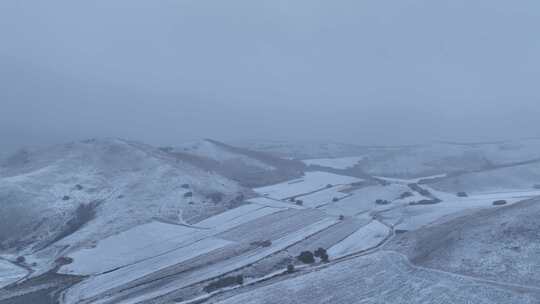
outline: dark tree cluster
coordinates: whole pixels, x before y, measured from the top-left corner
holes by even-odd
[[[292,264],[288,264],[287,267],[287,273],[289,273],[290,274],[295,272],[295,266]]]
[[[319,248],[314,252],[314,256],[320,258],[322,262],[327,263],[329,261],[329,257],[326,250],[323,248]]]
[[[305,264],[311,264],[315,263],[315,259],[313,253],[309,251],[304,251],[300,253],[300,254],[297,258],[299,261]]]
[[[493,204],[495,206],[499,206],[508,204],[507,203],[507,201],[505,200],[496,200],[498,201],[494,201]]]
[[[441,200],[439,199],[425,199],[415,202],[411,202],[408,204],[412,206],[415,205],[428,205],[437,204],[441,202]]]
[[[237,285],[241,285],[244,283],[244,279],[243,275],[239,275],[235,276],[229,276],[221,278],[216,281],[212,282],[203,288],[204,291],[208,293],[224,288]]]
[[[468,194],[465,192],[458,192],[457,195],[459,197],[468,197]]]
[[[214,204],[216,204],[222,201],[224,197],[224,194],[219,192],[215,192],[208,194],[206,197],[211,200]]]
[[[377,199],[375,202],[376,204],[381,205],[386,205],[390,204],[390,201],[381,199]]]
[[[325,263],[329,261],[329,257],[327,251],[323,248],[316,249],[313,254],[311,251],[305,251],[301,252],[299,256],[297,258],[298,260],[305,264],[311,264],[315,263],[315,259],[316,257],[320,259],[321,261]]]

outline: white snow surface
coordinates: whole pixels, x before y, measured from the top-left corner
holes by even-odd
[[[232,228],[240,225],[257,219],[258,218],[280,211],[282,209],[269,207],[265,207],[253,204],[248,204],[225,212],[209,218],[200,222],[195,225],[198,227],[207,228],[211,228],[218,232],[225,231]]]
[[[303,206],[314,208],[320,207],[333,202],[334,199],[342,199],[351,195],[341,191],[344,190],[348,187],[346,186],[337,186],[315,192],[307,195],[297,196],[297,198],[303,201]]]
[[[353,191],[351,196],[349,196],[337,202],[333,202],[320,208],[329,214],[338,215],[346,215],[350,216],[368,213],[372,211],[386,209],[401,205],[406,204],[410,201],[418,200],[423,198],[415,192],[413,192],[406,185],[394,183],[386,186],[376,185],[364,187]],[[378,199],[387,200],[391,202],[389,205],[378,205],[374,203]],[[400,195],[405,192],[411,192],[414,196],[404,199],[399,199]]]
[[[0,289],[21,279],[28,274],[26,270],[6,260],[0,259]]]
[[[168,252],[173,251],[192,242],[196,241],[205,235],[204,231],[180,225],[176,225],[159,222],[151,222],[133,228],[127,231],[109,237],[98,242],[94,247],[88,248],[84,248],[68,255],[74,260],[72,264],[66,265],[60,269],[60,273],[68,274],[85,275],[97,274],[136,263],[149,258]]]
[[[304,177],[290,181],[264,187],[253,189],[258,193],[264,196],[276,199],[284,199],[308,194],[315,191],[325,189],[328,184],[333,186],[350,184],[362,181],[362,179],[325,172],[316,172],[306,172]]]
[[[205,157],[219,162],[224,162],[229,161],[238,160],[249,166],[257,167],[266,170],[272,170],[277,169],[263,162],[243,154],[238,153],[234,153],[207,140],[201,140],[185,144],[178,148],[176,148],[182,152],[185,152],[199,156]]]
[[[201,269],[195,276],[190,276],[165,285],[156,290],[137,297],[118,301],[117,304],[133,304],[158,297],[189,285],[233,271],[260,260],[274,253],[282,250],[307,238],[308,237],[337,223],[337,219],[326,218],[308,226],[277,240],[273,241],[271,247],[262,248],[254,252],[250,252],[246,255],[238,256],[224,261],[224,262]]]
[[[395,215],[403,220],[396,225],[396,229],[411,230],[415,230],[443,219],[450,219],[465,212],[470,212],[481,209],[492,208],[501,208],[493,205],[493,202],[499,200],[506,200],[508,205],[514,204],[520,201],[538,196],[540,196],[540,190],[521,191],[509,190],[502,190],[498,192],[470,195],[467,197],[457,197],[452,193],[446,193],[423,186],[437,197],[443,201],[432,205],[424,205],[408,206],[402,210],[391,210],[388,215]]]
[[[60,273],[83,275],[100,274],[115,269],[130,265],[170,252],[197,242],[203,239],[264,216],[280,211],[282,209],[259,206],[254,204],[246,204],[206,219],[192,226],[171,224],[156,221],[141,225],[99,241],[96,245],[78,250],[68,255],[74,260],[72,264],[66,265],[60,269]]]
[[[332,168],[337,169],[346,169],[351,168],[355,166],[364,159],[364,156],[354,156],[352,157],[333,158],[329,158],[307,159],[302,161],[307,165],[315,165],[319,166]]]
[[[360,228],[356,231],[340,242],[328,249],[328,253],[330,258],[334,259],[370,249],[375,247],[379,244],[386,238],[390,231],[389,228],[378,221],[375,220]]]
[[[305,207],[303,206],[297,205],[294,203],[285,201],[281,201],[279,200],[266,197],[255,197],[257,198],[252,198],[247,201],[249,202],[258,205],[272,207],[272,208],[289,209],[305,209]]]
[[[233,242],[215,238],[207,238],[187,246],[146,260],[123,268],[118,270],[92,277],[80,283],[67,291],[65,299],[66,303],[76,303],[81,300],[89,298],[98,295],[104,291],[123,285],[166,268],[223,247]]]

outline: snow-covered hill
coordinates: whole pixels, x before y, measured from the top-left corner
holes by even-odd
[[[175,148],[164,148],[164,150],[169,152],[180,159],[194,164],[202,168],[214,171],[233,180],[237,181],[244,186],[253,187],[262,186],[301,177],[303,173],[305,166],[302,162],[273,156],[267,153],[254,151],[248,149],[231,146],[214,140],[207,139],[199,141],[185,144]]]
[[[4,162],[0,170],[0,241],[2,248],[17,249],[21,252],[29,253],[48,248],[42,252],[45,257],[56,257],[76,247],[89,246],[101,239],[157,218],[178,223],[193,222],[223,211],[240,203],[246,190],[233,181],[216,173],[202,169],[151,146],[118,139],[106,139],[77,142],[34,151],[21,151]]]
[[[540,139],[524,139],[518,140],[484,143],[457,143],[443,142],[419,145],[382,147],[376,146],[364,146],[345,144],[311,143],[307,144],[282,142],[252,142],[243,144],[253,149],[292,158],[302,159],[307,163],[311,165],[325,166],[337,169],[341,168],[343,162],[353,159],[354,163],[348,162],[348,166],[355,165],[356,176],[361,171],[366,175],[408,178],[454,173],[462,173],[496,169],[497,168],[525,164],[536,161],[540,161]]]

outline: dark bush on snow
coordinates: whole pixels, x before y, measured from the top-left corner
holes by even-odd
[[[66,201],[70,199],[70,196],[66,195],[62,197],[62,200]]]
[[[78,183],[75,187],[75,189],[80,191],[81,190],[83,189],[83,186],[79,184]]]
[[[337,197],[333,197],[332,201],[334,202],[338,202],[339,200],[339,198]]]
[[[273,244],[272,243],[270,240],[266,240],[262,241],[255,241],[251,243],[250,244],[254,246],[263,247],[269,247]]]
[[[410,202],[409,205],[430,205],[439,203],[442,201],[439,199],[425,199],[417,202]]]
[[[181,188],[185,189],[189,189],[190,187],[190,185],[188,184],[183,184],[182,183]]]
[[[505,200],[496,200],[498,201],[494,201],[493,204],[494,205],[496,206],[505,205],[507,204],[507,201]]]
[[[468,197],[468,194],[465,192],[458,192],[457,195],[459,197]]]
[[[214,192],[208,195],[207,194],[207,198],[211,200],[212,202],[216,204],[222,201],[224,197],[224,194],[219,192]]]
[[[322,262],[326,262],[325,263],[329,261],[329,257],[326,250],[323,248],[319,248],[314,252],[314,256],[320,258]]]
[[[345,219],[344,215],[339,215],[339,220],[341,220],[341,221]]]
[[[73,263],[73,259],[69,257],[60,257],[55,260],[55,263],[60,266],[65,265],[67,265]]]
[[[159,147],[158,149],[164,152],[170,153],[174,151],[174,148],[169,146],[164,146],[166,147]]]
[[[312,264],[316,261],[315,260],[313,253],[309,251],[304,251],[300,253],[300,255],[296,258],[300,261],[305,264]]]
[[[381,199],[377,199],[375,202],[376,204],[381,205],[386,205],[390,204],[390,201]]]
[[[26,260],[24,256],[18,256],[16,260],[17,263],[25,263]]]
[[[296,205],[302,206],[303,205],[303,201],[301,200],[296,200]]]
[[[295,266],[293,264],[289,264],[288,266],[287,264],[287,273],[294,273],[295,271]]]
[[[239,275],[235,276],[231,276],[220,278],[219,280],[212,282],[203,288],[204,291],[208,293],[224,288],[233,286],[237,285],[241,285],[245,282],[244,281],[243,275]]]
[[[183,194],[184,198],[194,197],[193,196],[193,192],[186,192],[185,194],[184,192],[184,196]]]

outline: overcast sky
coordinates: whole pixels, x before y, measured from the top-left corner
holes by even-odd
[[[539,134],[540,100],[540,1],[536,0],[225,0],[145,0],[40,1],[0,0],[0,145],[9,149],[22,145],[48,144],[92,137],[122,137],[158,144],[169,144],[206,137],[224,140],[258,139],[350,142],[364,144],[396,144],[443,140],[474,141],[534,136]]]

